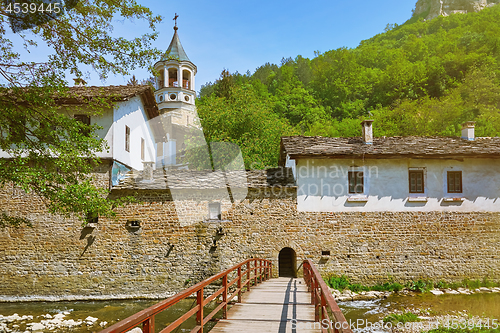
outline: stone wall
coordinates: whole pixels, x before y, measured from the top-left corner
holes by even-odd
[[[500,214],[483,212],[396,212],[306,213],[297,211],[296,187],[259,188],[250,188],[246,199],[238,204],[221,203],[228,208],[221,221],[201,221],[184,226],[179,223],[169,190],[122,190],[112,192],[114,196],[133,194],[143,202],[117,209],[117,219],[100,218],[96,228],[82,228],[79,220],[47,215],[42,202],[30,195],[14,197],[11,189],[4,189],[0,194],[0,208],[11,213],[16,212],[33,220],[34,228],[0,229],[0,300],[45,299],[84,299],[144,297],[165,297],[252,256],[270,259],[274,262],[274,275],[278,272],[278,256],[281,249],[288,246],[296,251],[298,264],[305,258],[313,259],[323,273],[346,274],[354,281],[366,283],[385,281],[390,277],[400,281],[422,278],[453,280],[484,278],[498,279],[500,275]],[[129,228],[127,221],[140,220],[140,229]],[[195,205],[208,206],[208,201],[197,199]],[[225,234],[219,239],[216,232],[220,226]],[[330,256],[322,255],[322,251],[330,251]],[[191,205],[186,197],[186,205]]]

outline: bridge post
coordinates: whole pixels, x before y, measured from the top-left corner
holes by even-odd
[[[313,303],[315,307],[315,322],[319,322],[320,300],[318,300],[318,296],[319,282],[316,280],[318,279],[313,279],[313,286],[314,284],[313,293],[314,303]]]
[[[251,286],[250,275],[250,263],[251,263],[250,259],[247,263],[247,291],[250,291]]]
[[[238,298],[237,302],[240,303],[241,303],[241,299],[242,293],[241,289],[242,287],[241,283],[242,273],[241,267],[242,266],[238,267],[238,271],[237,271],[238,276],[237,287],[239,291],[238,294]]]
[[[204,324],[203,322],[204,316],[203,312],[204,306],[203,307],[204,297],[204,292],[203,294],[204,289],[202,286],[197,292],[197,303],[199,307],[197,314],[197,323],[200,327],[198,331],[198,333],[203,333],[203,328]]]
[[[257,284],[258,272],[258,266],[257,261],[259,260],[255,259],[254,260],[254,286],[258,285]]]
[[[223,319],[227,319],[227,297],[228,293],[227,282],[227,275],[228,274],[224,275],[222,281],[224,290],[223,293],[223,305],[224,303],[223,310]]]
[[[323,321],[322,320],[327,318],[328,314],[324,311],[326,307],[326,300],[323,294],[324,293],[320,291],[321,298],[320,296],[321,302],[321,319],[319,320]]]
[[[152,316],[143,322],[142,332],[145,333],[154,333],[155,331],[155,325],[154,316]]]

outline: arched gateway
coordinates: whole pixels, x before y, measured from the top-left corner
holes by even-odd
[[[279,277],[297,277],[296,260],[296,252],[292,248],[286,247],[279,252],[278,260],[279,262]]]

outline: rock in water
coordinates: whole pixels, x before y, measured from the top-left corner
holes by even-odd
[[[46,328],[45,327],[43,324],[39,323],[31,323],[27,325],[30,328],[27,328],[33,331],[42,331]]]
[[[429,291],[431,292],[429,293],[432,293],[434,295],[441,295],[445,293],[438,289],[433,289]]]
[[[142,333],[142,329],[138,327],[135,328],[127,332],[128,333]]]
[[[500,2],[500,0],[418,0],[415,7],[414,16],[418,16],[424,14],[427,21],[440,15],[445,16],[456,13],[478,12],[485,8],[492,6]]]

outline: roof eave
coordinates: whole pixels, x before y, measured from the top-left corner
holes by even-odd
[[[286,157],[288,155],[290,159],[453,159],[476,158],[493,158],[495,159],[500,158],[500,153],[492,154],[493,153],[471,154],[333,154],[288,154],[285,153],[280,155],[280,163],[282,162],[281,157],[283,155]]]

